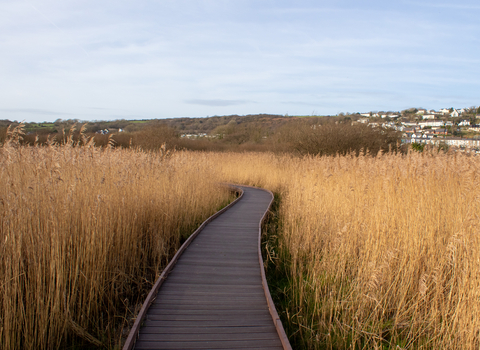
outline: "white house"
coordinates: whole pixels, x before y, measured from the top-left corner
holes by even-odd
[[[462,114],[465,110],[463,109],[459,109],[461,110],[454,109],[453,112],[450,113],[450,116],[453,117],[459,117],[461,113]]]
[[[422,132],[426,135],[431,135],[435,134],[434,130],[432,129],[427,129]]]
[[[419,127],[418,123],[414,122],[402,122],[402,125],[406,127]]]
[[[459,126],[470,126],[470,121],[466,120],[462,120],[458,125]]]
[[[434,114],[424,114],[422,118],[425,120],[428,120],[435,119],[436,115]]]
[[[419,109],[416,113],[416,114],[421,115],[425,114],[427,112],[426,109]]]
[[[438,143],[443,142],[446,144],[450,146],[461,147],[480,147],[480,140],[478,139],[469,139],[454,137],[449,137],[451,138],[435,139],[435,141],[431,140],[436,144],[440,144]]]
[[[444,126],[445,124],[443,121],[439,120],[428,120],[426,121],[420,121],[419,124],[422,129],[426,127],[436,128],[440,128]]]
[[[394,122],[385,122],[387,123],[383,123],[383,127],[388,128],[386,127],[391,128],[395,128],[396,126]]]
[[[472,125],[467,129],[473,131],[480,132],[480,125]]]

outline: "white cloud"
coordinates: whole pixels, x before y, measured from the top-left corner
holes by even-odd
[[[254,103],[253,101],[239,100],[235,100],[213,99],[209,100],[199,99],[193,99],[184,101],[188,104],[200,105],[205,106],[219,107],[234,106],[241,105],[249,103]]]
[[[79,2],[35,1],[27,2],[5,1],[0,4],[0,76],[0,119],[20,111],[31,118],[42,111],[58,111],[98,119],[122,116],[167,117],[175,115],[196,116],[226,113],[244,114],[262,112],[299,114],[310,113],[313,106],[320,113],[361,110],[370,106],[391,104],[386,110],[407,105],[438,103],[439,96],[446,101],[445,105],[463,95],[467,106],[477,103],[473,92],[478,90],[479,24],[467,16],[449,16],[452,10],[436,6],[434,14],[424,10],[433,3],[403,3],[332,1],[319,3],[312,1],[197,1]],[[446,2],[443,7],[467,7],[476,5],[466,2]],[[421,96],[423,103],[416,102]]]

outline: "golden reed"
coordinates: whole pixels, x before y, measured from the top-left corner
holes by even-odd
[[[288,268],[289,287],[283,291],[289,302],[284,313],[289,329],[296,329],[292,339],[298,347],[314,349],[354,348],[361,349],[478,349],[480,345],[480,243],[479,239],[480,187],[480,158],[461,154],[428,153],[388,154],[375,156],[307,157],[280,156],[264,153],[176,153],[170,156],[131,150],[99,149],[87,142],[80,148],[68,142],[64,146],[22,147],[7,142],[0,151],[0,206],[1,220],[0,243],[0,301],[2,305],[0,320],[0,340],[3,349],[38,349],[55,348],[75,337],[81,337],[93,344],[107,344],[111,337],[122,338],[105,324],[119,318],[118,303],[123,305],[125,324],[133,317],[136,301],[132,297],[147,277],[159,272],[169,256],[181,242],[180,233],[187,232],[227,200],[227,194],[216,185],[220,180],[266,187],[280,195],[280,244],[269,252],[278,264]]]
[[[281,228],[278,251],[271,252],[289,271],[290,289],[284,291],[288,301],[285,313],[289,328],[297,330],[292,340],[299,348],[320,349],[356,348],[361,349],[478,349],[480,345],[480,201],[480,158],[459,153],[413,153],[407,155],[391,154],[372,156],[311,157],[299,158],[266,154],[220,154],[211,156],[225,180],[265,187],[281,195]]]
[[[52,349],[78,342],[79,337],[94,345],[111,347],[121,343],[121,328],[127,326],[138,309],[140,292],[145,293],[145,286],[151,285],[186,234],[192,232],[196,226],[228,201],[229,193],[217,185],[219,181],[209,171],[211,161],[202,155],[182,153],[166,154],[108,148],[97,148],[87,141],[83,147],[67,142],[65,146],[23,147],[12,141],[4,144],[0,149],[0,290],[0,349]]]

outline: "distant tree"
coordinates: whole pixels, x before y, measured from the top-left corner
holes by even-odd
[[[297,152],[301,154],[324,155],[346,154],[353,152],[358,155],[361,151],[367,151],[375,155],[380,151],[387,152],[391,150],[396,150],[401,136],[393,130],[389,130],[381,128],[373,128],[364,124],[338,123],[338,118],[332,118],[331,121],[323,122],[311,120],[301,120],[294,123],[285,124],[275,135],[275,141],[278,150],[280,148]]]
[[[412,151],[413,150],[419,152],[423,152],[424,148],[425,148],[425,144],[419,143],[418,143],[415,142],[411,144]]]
[[[447,152],[449,150],[449,146],[446,143],[442,142],[441,142],[438,147],[438,150],[441,151]]]
[[[176,130],[168,126],[161,123],[154,123],[147,127],[146,127],[139,131],[134,133],[132,138],[132,142],[133,146],[138,147],[145,150],[157,150],[161,148],[164,143],[166,143],[167,147],[173,147],[177,140],[179,135]]]

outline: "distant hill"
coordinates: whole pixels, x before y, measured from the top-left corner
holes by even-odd
[[[291,120],[297,119],[297,117],[288,117],[280,115],[262,114],[241,116],[237,115],[221,116],[216,116],[200,118],[188,118],[184,117],[178,118],[154,119],[150,120],[130,120],[98,121],[84,122],[76,119],[63,120],[59,119],[52,123],[25,123],[25,132],[42,133],[57,133],[64,129],[67,130],[76,123],[78,127],[86,123],[86,132],[91,133],[107,129],[121,129],[127,132],[135,132],[154,125],[166,125],[174,129],[180,134],[198,134],[203,133],[210,134],[217,128],[232,123],[239,125],[249,123],[260,125],[266,129],[273,130]],[[8,120],[0,120],[0,127],[6,127],[11,124],[19,124]]]

